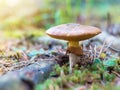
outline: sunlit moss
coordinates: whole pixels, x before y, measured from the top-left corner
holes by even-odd
[[[27,36],[31,36],[32,35],[34,37],[39,37],[45,35],[45,30],[39,29],[34,29],[36,30],[32,29],[34,30],[4,30],[4,32],[3,33],[5,38],[23,38]]]

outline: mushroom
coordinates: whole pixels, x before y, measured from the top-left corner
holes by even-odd
[[[80,62],[79,54],[80,55],[84,54],[83,53],[83,51],[81,45],[79,45],[79,41],[85,40],[95,36],[100,33],[101,33],[101,30],[95,27],[91,26],[82,25],[74,23],[70,23],[66,24],[62,24],[51,28],[46,31],[47,34],[52,37],[58,39],[67,40],[68,42],[68,46],[67,50],[69,53],[69,57],[70,69],[70,73],[72,72],[72,68],[76,63],[77,62],[79,61]]]

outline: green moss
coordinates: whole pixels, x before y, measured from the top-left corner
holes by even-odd
[[[87,67],[87,68],[83,67],[79,67],[77,64],[73,69],[73,73],[71,74],[69,74],[69,66],[65,66],[67,65],[61,67],[58,65],[56,65],[55,68],[54,73],[51,74],[54,75],[52,74],[57,74],[60,76],[57,78],[51,78],[47,80],[49,81],[45,82],[44,83],[45,86],[43,87],[47,87],[46,84],[57,85],[58,87],[62,87],[63,89],[64,90],[71,90],[76,87],[78,86],[85,85],[86,85],[87,82],[91,81],[92,83],[90,88],[87,89],[90,90],[118,90],[118,87],[112,85],[113,80],[114,80],[116,76],[113,74],[108,73],[107,69],[101,68],[101,66],[97,67],[99,66],[96,66],[94,68],[96,67],[96,69],[89,68],[89,67],[93,67],[91,66]],[[102,64],[102,65],[104,68],[103,64],[104,65],[100,59],[96,59],[96,61],[94,63],[98,65],[101,64]],[[73,86],[69,87],[65,85],[68,84],[72,82],[73,84]],[[61,70],[63,71],[65,75],[63,76],[61,76]],[[100,74],[102,73],[104,81],[101,80],[101,76]],[[100,82],[104,82],[105,86],[101,84],[100,83]],[[49,90],[49,88],[45,88],[48,90]],[[108,86],[110,86],[111,84],[111,87]],[[114,67],[116,67],[115,65]]]
[[[33,30],[5,30],[3,31],[4,37],[5,38],[10,38],[8,39],[13,38],[22,38],[30,36],[37,37],[39,37],[45,35],[45,30],[39,29],[33,29],[35,30],[31,29]]]

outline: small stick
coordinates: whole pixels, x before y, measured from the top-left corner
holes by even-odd
[[[113,42],[110,42],[105,49],[105,51],[111,46]]]
[[[120,78],[120,74],[114,71],[111,72],[116,75],[116,76]]]
[[[93,58],[92,59],[91,61],[94,60],[93,49],[92,51],[92,46],[90,44],[90,53],[91,53]]]
[[[93,61],[96,57],[96,46],[95,44],[94,51],[94,56]]]
[[[106,85],[105,84],[103,73],[100,73],[101,83],[102,85]]]
[[[99,58],[102,52],[106,42],[106,39],[103,43],[103,44],[100,50],[98,58]]]

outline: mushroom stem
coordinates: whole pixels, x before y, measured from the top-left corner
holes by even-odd
[[[69,62],[70,66],[69,64],[70,69],[69,67],[69,73],[72,73],[72,67],[77,63],[75,62],[79,62],[79,58],[80,60],[79,56],[76,55],[72,53],[70,53],[69,56]]]
[[[68,45],[69,43],[69,47],[72,47],[70,46],[75,47],[79,47],[79,41],[69,41]]]
[[[70,63],[69,67],[70,65],[69,69],[69,73],[72,73],[72,68],[75,62],[76,57],[75,54],[70,53],[69,56],[69,65]]]
[[[70,63],[69,73],[72,73],[72,68],[76,63],[76,62],[80,61],[79,60],[78,56],[73,53],[70,53],[69,56],[69,65]],[[69,47],[79,47],[79,41],[69,41]]]

